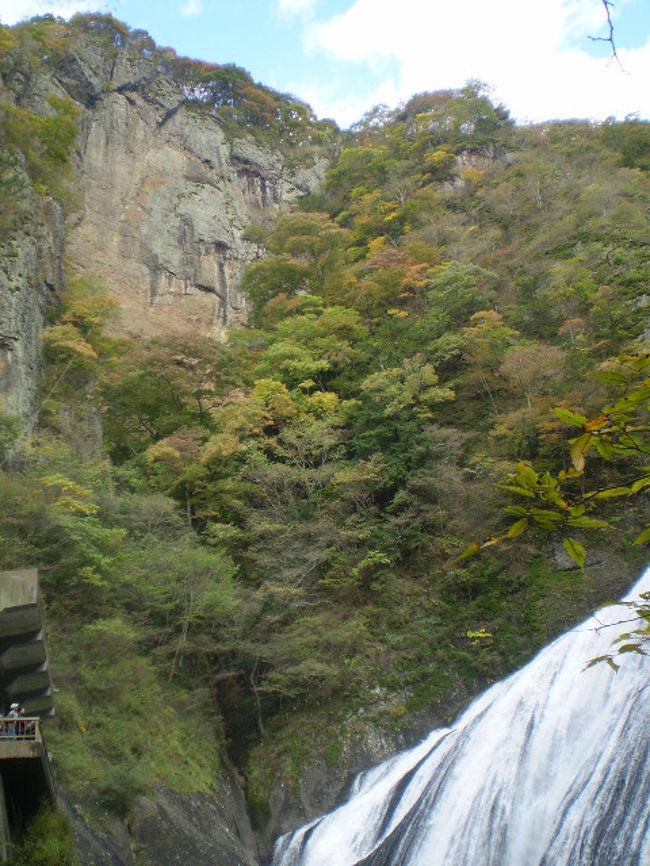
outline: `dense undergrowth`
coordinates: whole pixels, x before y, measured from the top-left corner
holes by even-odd
[[[29,824],[13,842],[8,866],[78,866],[78,860],[75,855],[72,835],[66,818],[50,807],[43,807]]]
[[[280,219],[274,229],[250,227],[269,254],[247,270],[244,282],[251,323],[223,345],[199,340],[116,341],[105,336],[102,324],[117,311],[101,288],[72,281],[43,343],[47,361],[36,436],[21,438],[7,421],[0,489],[0,568],[38,565],[46,598],[53,669],[60,695],[49,739],[59,775],[76,797],[126,816],[134,795],[159,784],[182,790],[208,790],[221,761],[234,760],[247,771],[250,803],[262,814],[275,776],[294,780],[314,752],[336,764],[344,725],[361,709],[363,722],[399,727],[420,709],[444,720],[470,693],[525,661],[533,651],[618,587],[591,586],[589,576],[550,556],[548,538],[533,531],[476,559],[453,563],[470,539],[491,537],[509,523],[500,483],[522,460],[553,471],[568,467],[566,426],[550,411],[554,405],[592,414],[617,391],[616,377],[599,378],[622,352],[638,352],[647,327],[648,279],[647,215],[649,127],[643,123],[558,123],[518,129],[474,82],[462,90],[420,95],[393,113],[378,108],[340,139],[342,149],[323,190]],[[639,557],[628,545],[643,521],[642,505],[632,499],[602,506],[615,529],[604,545],[596,538],[586,546]],[[613,486],[643,463],[628,454],[617,460],[589,460],[592,485]],[[187,65],[187,73],[200,89],[203,72]],[[237,70],[223,71],[240,85]]]

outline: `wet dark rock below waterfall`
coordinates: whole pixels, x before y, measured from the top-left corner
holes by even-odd
[[[70,820],[80,863],[84,866],[185,866],[258,866],[257,844],[250,824],[242,792],[233,781],[224,781],[214,796],[183,795],[161,790],[136,798],[127,824],[115,819],[100,832],[89,827],[72,806],[64,800],[63,807]]]

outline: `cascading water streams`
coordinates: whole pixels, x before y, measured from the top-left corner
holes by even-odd
[[[630,653],[616,675],[603,663],[585,670],[586,660],[607,653],[616,634],[635,626],[599,627],[629,617],[629,609],[613,605],[554,642],[518,673],[490,688],[469,707],[452,728],[435,730],[419,745],[357,778],[350,798],[341,808],[278,840],[272,866],[498,866],[647,866],[650,862],[650,659]],[[649,568],[627,598],[633,599],[650,588]]]

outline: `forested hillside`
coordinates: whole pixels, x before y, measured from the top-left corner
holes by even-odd
[[[304,198],[273,225],[251,223],[246,238],[264,248],[264,257],[248,267],[242,284],[249,306],[249,324],[220,343],[199,339],[118,340],[105,334],[114,305],[103,286],[71,279],[42,342],[46,360],[37,433],[25,438],[9,420],[3,422],[0,527],[0,568],[38,565],[46,596],[58,716],[49,737],[59,777],[78,800],[127,817],[134,795],[158,785],[181,791],[208,791],[219,766],[236,765],[244,776],[249,804],[263,821],[272,784],[280,777],[292,785],[315,754],[336,766],[346,736],[365,727],[407,728],[419,713],[443,722],[478,689],[514,668],[593,605],[616,594],[643,560],[642,545],[632,546],[644,523],[643,495],[600,499],[599,516],[613,528],[596,530],[574,513],[571,535],[588,550],[584,575],[562,548],[562,539],[533,524],[475,558],[457,559],[469,544],[507,532],[521,504],[508,481],[521,463],[555,474],[572,466],[567,441],[577,433],[552,411],[556,406],[591,419],[638,381],[633,359],[647,352],[650,129],[646,123],[553,123],[517,129],[480,83],[461,90],[418,95],[395,112],[377,108],[339,139],[339,153],[320,192]],[[563,479],[570,494],[613,487],[643,476],[643,452],[602,448],[588,455],[586,473]],[[43,163],[32,163],[36,185],[58,153],[38,124],[19,142],[17,108],[5,117],[11,145],[23,147],[28,168],[33,140]],[[60,147],[65,146],[72,115],[54,105]]]

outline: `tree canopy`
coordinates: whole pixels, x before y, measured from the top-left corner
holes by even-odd
[[[61,690],[57,726],[52,735],[67,784],[124,815],[137,792],[154,783],[204,789],[224,754],[245,769],[249,801],[262,812],[275,773],[292,779],[315,749],[335,753],[344,727],[357,717],[396,727],[421,708],[445,720],[463,699],[525,660],[550,637],[621,587],[589,579],[592,549],[640,563],[647,477],[647,200],[644,123],[552,123],[518,129],[475,81],[461,90],[418,95],[396,111],[376,110],[350,131],[319,195],[305,197],[268,232],[256,232],[267,253],[248,268],[243,284],[251,309],[249,325],[221,344],[197,339],[113,340],[101,330],[112,305],[100,287],[71,283],[43,340],[46,360],[39,430],[31,440],[8,423],[0,427],[0,445],[11,457],[0,477],[0,568],[32,562],[41,569]],[[250,80],[235,68],[194,68],[168,58],[195,100],[211,100],[206,110],[254,111],[258,120],[291,104],[265,91],[252,98]],[[148,37],[88,16],[69,25],[140,51],[152,51]],[[548,528],[565,530],[564,558],[549,555]],[[607,541],[584,537],[607,524],[616,528]],[[459,558],[473,537],[486,556]],[[294,118],[303,134],[312,130],[313,119]],[[296,737],[296,717],[308,720]]]

